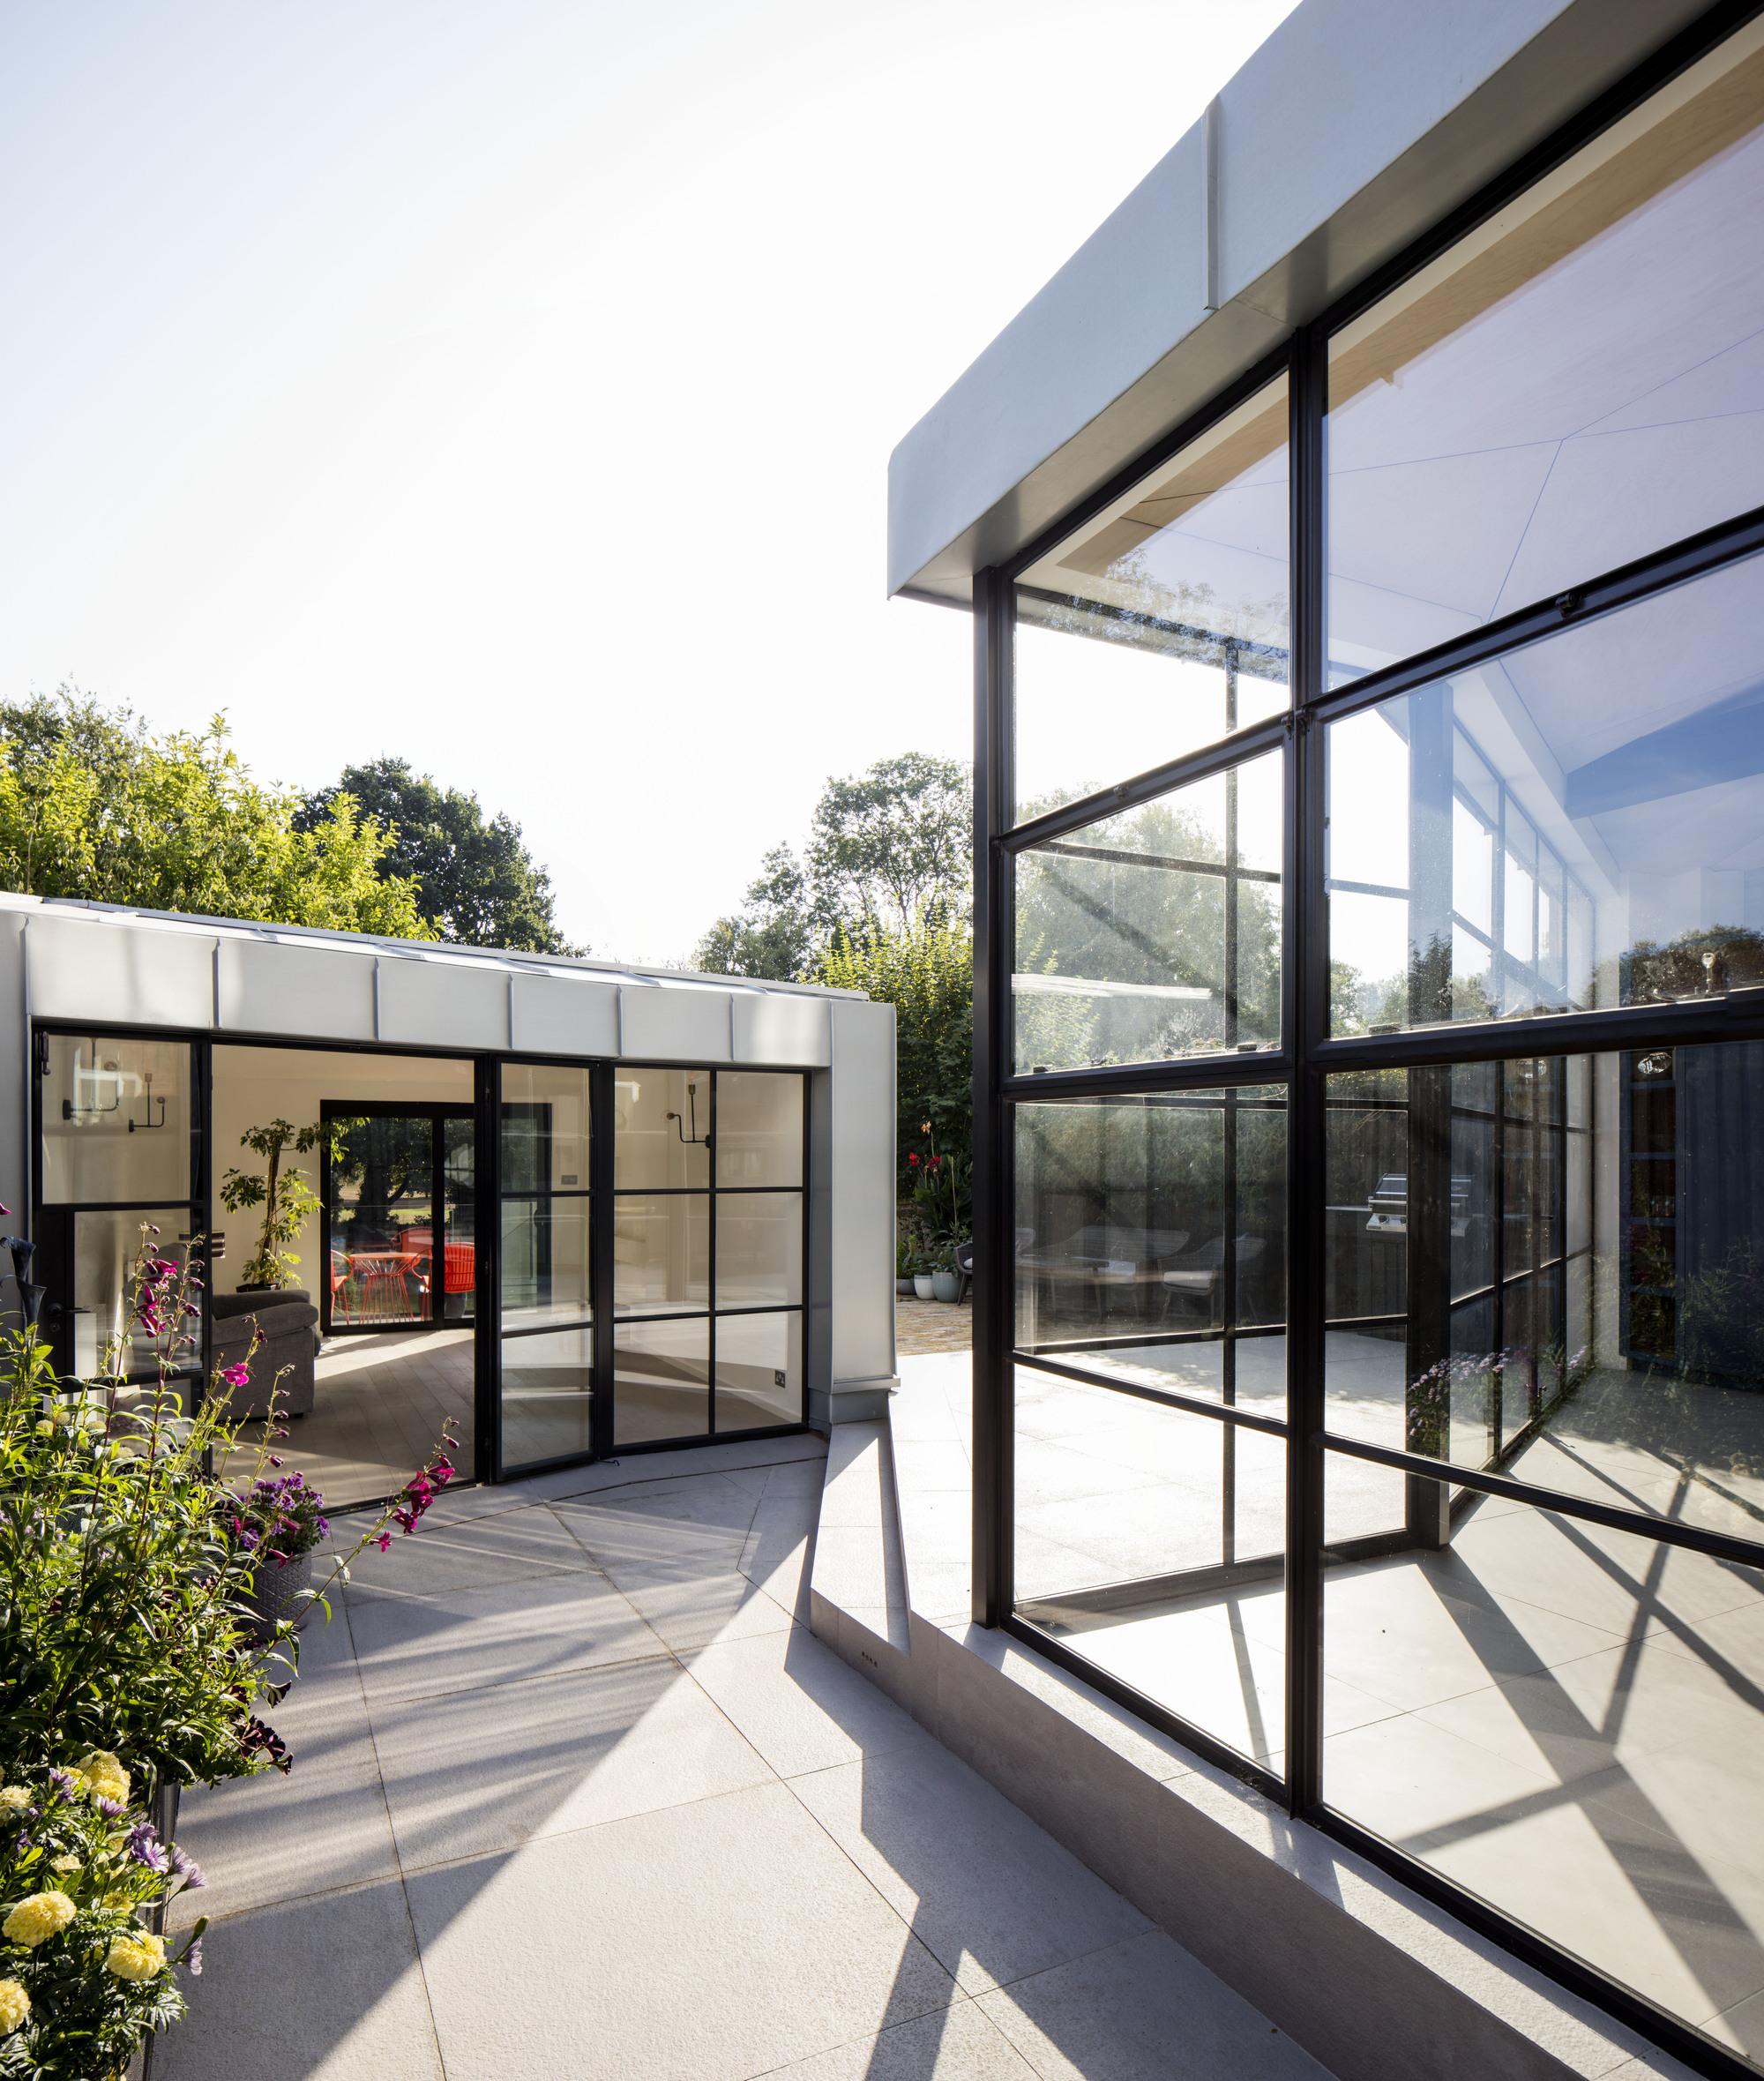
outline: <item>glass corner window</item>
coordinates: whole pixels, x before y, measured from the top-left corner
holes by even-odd
[[[1016,821],[1020,822],[1129,775],[1149,770],[1289,707],[1289,660],[1287,381],[1283,374],[1196,438],[1020,574],[1015,593]]]
[[[1175,1059],[1193,1054],[1279,1046],[1283,754],[1276,751],[1107,819],[1027,846],[1015,856],[1013,1044],[1016,1074]]]
[[[1750,558],[1329,724],[1326,736],[1332,1030],[1340,1034],[1708,997],[1764,981],[1764,878],[1752,864],[1764,790],[1764,707],[1748,658],[1764,609],[1764,558]]]

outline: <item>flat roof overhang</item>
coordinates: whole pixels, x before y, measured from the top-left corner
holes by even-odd
[[[1222,90],[1206,120],[1195,124],[894,449],[889,465],[888,593],[967,607],[975,572],[1008,562],[1339,298],[1390,261],[1710,10],[1706,0],[1525,0],[1465,8],[1381,0],[1304,0]]]

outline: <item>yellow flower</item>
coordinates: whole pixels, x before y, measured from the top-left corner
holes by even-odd
[[[0,1810],[13,1812],[22,1811],[31,1804],[31,1794],[25,1786],[6,1786],[0,1789]]]
[[[59,1890],[50,1890],[28,1897],[19,1904],[0,1925],[0,1935],[24,1948],[32,1949],[56,1935],[73,1920],[77,1912],[74,1902]]]
[[[130,1796],[130,1777],[115,1755],[108,1752],[93,1751],[74,1767],[76,1774],[85,1779],[93,1796],[126,1805]]]
[[[113,1940],[105,1960],[106,1968],[119,1978],[132,1981],[141,1981],[150,1979],[164,1969],[167,1963],[163,1942],[160,1937],[144,1931],[138,1934],[121,1935]]]
[[[9,2034],[21,2025],[30,2014],[31,2006],[27,1994],[22,1985],[14,1979],[0,1980],[0,2035]]]
[[[79,1871],[82,1868],[82,1860],[77,1856],[70,1853],[59,1856],[52,1860],[50,1868],[59,1873],[71,1873]]]

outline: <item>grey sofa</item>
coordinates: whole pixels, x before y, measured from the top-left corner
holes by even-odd
[[[249,1385],[228,1391],[228,1414],[234,1419],[265,1417],[278,1373],[283,1374],[277,1407],[286,1416],[302,1416],[312,1410],[315,1400],[314,1364],[319,1344],[318,1312],[306,1289],[291,1289],[265,1292],[215,1292],[211,1299],[213,1362],[217,1370],[228,1368],[246,1359],[255,1322],[263,1340],[250,1362]]]

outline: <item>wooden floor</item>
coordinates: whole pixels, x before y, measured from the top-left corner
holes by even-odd
[[[334,1336],[328,1341],[315,1366],[316,1401],[313,1411],[288,1423],[288,1438],[277,1448],[286,1468],[298,1468],[333,1508],[392,1496],[427,1461],[450,1418],[459,1449],[451,1456],[462,1478],[473,1477],[474,1356],[472,1329]],[[255,1448],[262,1426],[248,1425],[242,1443]]]
[[[462,1478],[474,1478],[474,1333],[469,1326],[456,1329],[333,1336],[315,1366],[316,1407],[288,1425],[289,1436],[276,1448],[286,1468],[298,1468],[335,1508],[393,1495],[430,1456],[449,1419],[459,1447],[452,1456]],[[511,1396],[503,1409],[505,1465],[546,1460],[587,1448],[588,1395]],[[901,1354],[964,1351],[970,1344],[972,1308],[902,1297],[897,1301],[897,1337]],[[626,1385],[632,1420],[624,1443],[647,1435],[669,1436],[695,1425],[674,1419],[647,1430],[635,1416],[640,1396]],[[255,1448],[262,1426],[248,1424],[242,1433],[242,1445]],[[757,1410],[752,1420],[764,1424],[777,1420],[771,1410]],[[722,1428],[736,1420],[726,1408]]]

